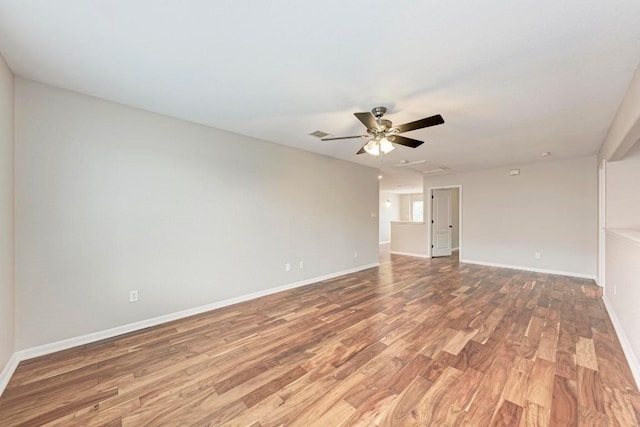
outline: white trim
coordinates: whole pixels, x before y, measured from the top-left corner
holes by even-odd
[[[452,252],[455,251],[459,251],[459,247],[454,247],[453,249],[452,247]]]
[[[391,254],[399,255],[416,257],[423,258],[431,258],[431,256],[424,254],[410,253],[404,252],[390,251]]]
[[[612,305],[606,294],[603,297],[603,301],[613,325],[631,370],[637,387],[640,385],[640,364],[625,334],[621,324],[616,316]]]
[[[17,353],[13,353],[6,365],[0,374],[0,396],[2,395],[9,381],[16,369],[20,361],[18,357]]]
[[[598,168],[598,278],[596,281],[598,285],[605,288],[606,267],[605,263],[606,255],[606,234],[605,230],[606,224],[606,203],[607,187],[606,173],[607,161],[603,159],[601,163],[601,167]]]
[[[14,354],[11,360],[15,359],[15,365],[20,361],[29,359],[110,338],[191,316],[199,314],[223,307],[247,301],[279,292],[316,283],[379,266],[379,263],[373,263],[354,268],[285,285],[240,296],[209,304],[173,313],[120,326],[113,328],[55,342],[18,351]],[[2,374],[8,373],[12,374],[15,366],[10,370],[9,363]]]
[[[493,267],[514,269],[518,270],[536,272],[541,273],[558,275],[581,278],[590,279],[596,281],[597,279],[596,275],[563,271],[520,266],[487,262],[471,260],[461,259],[460,262],[463,263],[473,264]]]
[[[386,240],[388,241],[381,241],[380,240],[379,245],[387,244],[390,243],[390,240]]]

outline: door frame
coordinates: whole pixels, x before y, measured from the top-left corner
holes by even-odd
[[[443,186],[429,187],[425,193],[428,202],[425,205],[425,214],[427,229],[428,240],[427,248],[428,258],[432,257],[433,227],[431,222],[433,218],[432,211],[433,207],[432,200],[433,190],[448,189],[459,189],[459,199],[458,203],[459,217],[458,219],[459,231],[459,258],[463,260],[463,220],[462,222],[463,214],[463,185],[450,185],[448,186]]]
[[[607,174],[607,161],[603,159],[598,168],[598,265],[597,284],[601,287],[606,288],[606,265],[605,261],[606,257],[606,211],[607,205],[606,200],[607,194],[606,190]],[[604,291],[606,294],[606,289]]]

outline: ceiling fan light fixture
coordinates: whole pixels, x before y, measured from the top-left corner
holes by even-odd
[[[366,152],[370,154],[375,156],[379,156],[380,154],[380,146],[377,140],[372,139],[363,147]]]
[[[389,153],[390,152],[395,148],[391,142],[386,138],[382,138],[379,143],[380,147],[380,150],[385,154]]]

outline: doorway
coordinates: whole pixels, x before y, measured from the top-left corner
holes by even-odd
[[[426,212],[428,216],[430,243],[430,257],[443,257],[461,254],[462,250],[462,202],[462,186],[448,186],[446,187],[439,187],[429,188],[428,197],[429,206]]]

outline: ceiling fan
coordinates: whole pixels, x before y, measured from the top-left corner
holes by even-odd
[[[386,107],[374,107],[371,112],[360,112],[354,113],[357,119],[365,125],[367,129],[367,134],[363,135],[340,137],[329,137],[321,138],[322,141],[336,140],[358,138],[372,138],[356,154],[361,154],[365,152],[377,156],[382,152],[386,154],[395,148],[393,144],[398,144],[414,148],[418,147],[425,142],[398,135],[401,133],[437,125],[443,124],[444,120],[440,114],[436,115],[405,124],[394,126],[390,120],[382,119],[387,110]]]

